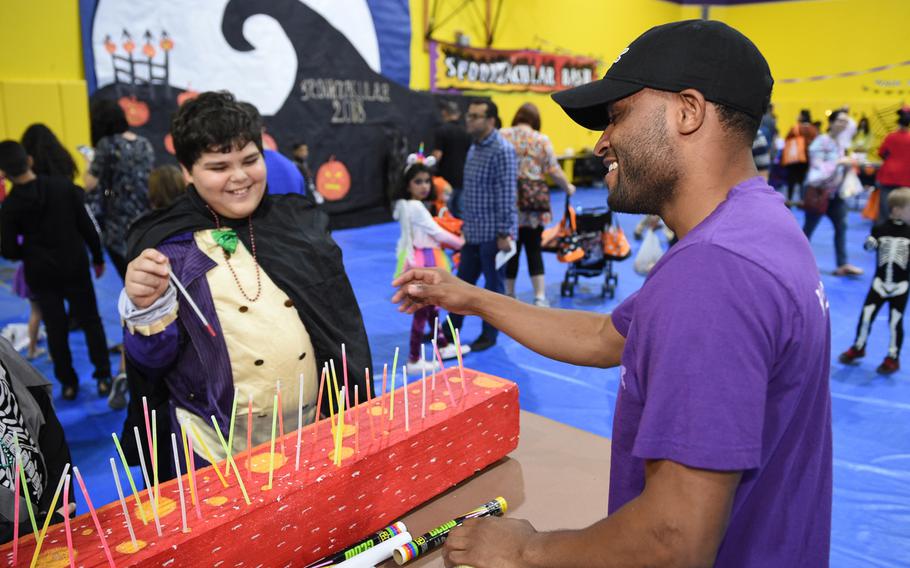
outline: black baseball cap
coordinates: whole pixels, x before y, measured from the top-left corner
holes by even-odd
[[[743,112],[756,119],[760,119],[769,103],[773,80],[767,62],[756,46],[740,32],[721,22],[709,20],[686,20],[653,27],[634,40],[615,60],[602,79],[554,94],[553,98],[575,122],[591,130],[604,130],[608,124],[607,105],[646,88],[674,92],[692,88],[702,93],[706,100],[724,105]]]

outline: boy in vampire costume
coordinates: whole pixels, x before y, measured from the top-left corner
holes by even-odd
[[[178,160],[190,184],[185,195],[165,209],[152,212],[133,223],[128,238],[129,264],[118,306],[125,325],[124,344],[131,369],[131,405],[124,434],[131,434],[132,426],[143,424],[141,396],[148,393],[152,406],[166,402],[169,424],[176,432],[183,423],[197,447],[221,448],[209,417],[215,415],[226,439],[236,390],[238,413],[245,414],[250,400],[253,406],[252,444],[257,445],[270,439],[274,395],[281,389],[282,414],[289,431],[296,427],[300,379],[303,383],[304,423],[314,421],[320,369],[333,358],[341,380],[341,344],[346,343],[349,390],[358,385],[362,397],[366,396],[365,368],[372,362],[360,311],[342,263],[341,252],[329,234],[327,217],[301,194],[269,195],[266,189],[266,169],[262,153],[260,122],[227,92],[208,92],[184,104],[174,117],[171,130]],[[233,452],[246,450],[247,421],[239,418],[235,425]],[[174,282],[182,284],[211,328],[202,320]],[[322,408],[327,409],[328,390]]]

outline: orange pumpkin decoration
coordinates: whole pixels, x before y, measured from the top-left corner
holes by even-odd
[[[156,51],[154,46],[150,43],[146,43],[143,47],[143,52],[146,57],[150,58],[154,58]]]
[[[351,183],[349,171],[341,161],[337,161],[333,156],[318,169],[316,176],[316,187],[320,194],[328,201],[337,201],[345,197],[349,193]]]
[[[199,92],[189,89],[182,93],[177,96],[178,107],[183,105],[187,101],[194,99],[199,96]]]
[[[164,138],[163,142],[165,150],[172,155],[175,155],[175,150],[173,142],[173,137],[169,132]]]
[[[148,105],[134,96],[122,97],[118,100],[118,103],[125,113],[127,122],[132,127],[137,127],[145,124],[149,121],[150,111]]]

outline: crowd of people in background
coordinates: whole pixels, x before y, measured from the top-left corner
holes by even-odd
[[[85,162],[80,165],[46,125],[32,124],[19,141],[0,142],[0,172],[5,200],[0,211],[2,256],[18,262],[12,290],[29,302],[27,359],[42,356],[40,325],[43,321],[50,355],[63,400],[75,400],[80,389],[69,346],[69,331],[79,328],[84,332],[99,396],[106,397],[111,408],[120,410],[128,405],[127,361],[121,341],[109,347],[91,280],[105,273],[105,255],[125,282],[133,252],[127,249],[132,224],[150,212],[168,210],[186,191],[194,163],[160,165],[149,140],[130,130],[123,110],[115,101],[97,100],[91,107],[91,148],[79,148]],[[451,100],[441,104],[441,121],[426,157],[420,151],[408,157],[391,211],[401,227],[396,276],[412,268],[443,267],[473,285],[483,275],[487,290],[514,297],[522,249],[526,256],[535,306],[548,306],[541,243],[543,229],[553,221],[550,193],[552,184],[571,196],[576,189],[557,160],[551,140],[541,130],[540,112],[531,102],[521,106],[504,129],[497,105],[488,99],[475,99],[463,107]],[[792,125],[780,126],[772,106],[762,119],[751,148],[757,171],[781,192],[788,207],[805,209],[803,231],[809,239],[824,216],[834,224],[835,276],[862,276],[863,270],[847,261],[848,208],[855,193],[844,189],[860,170],[880,161],[874,180],[864,175],[875,223],[865,247],[877,250],[877,269],[860,314],[855,343],[839,356],[846,365],[863,357],[874,317],[885,303],[889,303],[889,352],[877,371],[886,374],[897,372],[903,335],[902,322],[910,285],[906,262],[910,249],[910,107],[898,110],[896,128],[877,145],[867,117],[852,117],[847,106],[828,112],[825,124],[814,120],[809,110],[801,110]],[[451,313],[452,326],[438,325],[439,309],[428,305],[414,314],[407,362],[410,373],[436,368],[435,358],[452,359],[464,317]],[[309,162],[309,145],[298,140],[287,157],[274,150],[261,149],[268,193],[306,195],[321,204]],[[486,350],[496,344],[498,329],[484,320],[480,337],[463,343],[463,353]],[[32,376],[28,385],[41,406],[47,385]],[[237,103],[250,116],[248,124],[262,126],[262,119],[253,105]],[[421,348],[429,330],[436,352],[427,357]],[[23,427],[23,444],[35,445],[38,434]],[[109,355],[120,352],[120,366],[112,371]],[[641,227],[658,227],[661,220],[651,215]],[[0,345],[6,366],[12,356],[5,345]]]

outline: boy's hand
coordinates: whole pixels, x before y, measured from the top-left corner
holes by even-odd
[[[146,249],[135,259],[129,263],[125,278],[125,288],[127,296],[137,308],[144,309],[151,305],[164,294],[169,284],[169,277],[170,271],[168,259],[165,255],[154,249]]]

